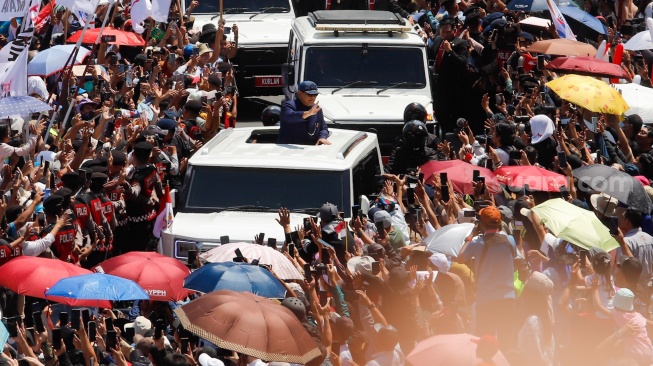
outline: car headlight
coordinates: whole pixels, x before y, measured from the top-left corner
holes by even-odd
[[[185,240],[176,240],[175,243],[174,250],[174,254],[175,258],[187,258],[188,256],[188,251],[191,250],[197,250],[198,248],[198,243],[193,241]]]

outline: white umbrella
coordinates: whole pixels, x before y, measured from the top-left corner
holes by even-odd
[[[619,90],[630,108],[630,109],[625,112],[625,115],[639,114],[645,124],[653,124],[653,103],[651,102],[653,99],[653,89],[632,83],[627,84],[617,84],[612,86]]]
[[[437,230],[422,241],[430,252],[437,252],[455,257],[457,257],[464,243],[465,238],[470,234],[474,227],[474,224],[470,223],[465,223],[461,224],[453,224],[445,226]]]
[[[549,27],[551,23],[551,21],[550,20],[532,16],[518,22],[522,25],[528,25],[536,27],[545,29]]]
[[[33,76],[49,76],[59,71],[65,67],[66,62],[76,46],[74,45],[59,45],[47,49],[38,53],[28,64],[28,75]],[[73,64],[78,64],[82,62],[86,56],[90,54],[91,51],[81,46]]]
[[[653,19],[649,18],[646,21],[647,27],[648,29],[644,31],[638,33],[629,40],[624,46],[625,50],[633,51],[646,50],[653,49],[653,41],[651,32],[653,31]]]

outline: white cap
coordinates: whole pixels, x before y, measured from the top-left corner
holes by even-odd
[[[151,329],[152,329],[152,324],[150,320],[143,316],[138,316],[133,323],[128,323],[124,325],[124,328],[134,328],[136,334],[143,336]]]
[[[447,273],[451,266],[451,260],[444,254],[440,253],[436,253],[429,257],[430,262],[436,267],[437,267],[439,272],[446,273]]]
[[[211,357],[205,353],[203,353],[198,357],[198,361],[201,366],[224,366],[224,364],[221,360],[214,358]]]
[[[351,258],[347,263],[347,267],[351,273],[359,272],[362,274],[374,275],[372,269],[372,263],[376,262],[376,260],[370,256],[357,256]]]

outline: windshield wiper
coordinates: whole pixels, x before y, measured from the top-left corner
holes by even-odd
[[[251,19],[259,15],[264,13],[283,12],[289,12],[290,9],[286,7],[267,7],[263,8],[259,8],[260,12],[251,16],[249,19]]]
[[[297,208],[289,210],[294,213],[299,213],[311,215],[317,215],[318,211],[319,213],[319,208]]]
[[[355,81],[341,87],[334,89],[331,94],[335,94],[334,93],[343,89],[348,88],[353,86],[364,85],[375,85],[379,83],[375,81]]]
[[[224,10],[224,14],[238,14],[243,13],[251,9],[247,8],[241,7],[239,8],[229,8]],[[219,17],[221,15],[219,14],[212,17],[211,20],[215,20],[214,19]]]
[[[273,209],[267,206],[257,205],[242,205],[240,206],[219,207],[218,209],[227,211],[248,210],[273,210]]]
[[[379,95],[382,91],[383,92],[392,88],[403,86],[414,87],[423,87],[424,85],[423,83],[411,82],[397,82],[399,83],[394,83],[387,87],[380,90],[375,94]]]

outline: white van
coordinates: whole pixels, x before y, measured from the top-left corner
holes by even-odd
[[[403,113],[406,106],[414,101],[424,105],[429,113],[429,119],[433,120],[433,107],[426,44],[409,22],[397,14],[385,11],[355,10],[314,11],[307,16],[293,19],[286,64],[284,66],[284,93],[287,98],[293,98],[300,81],[309,80],[317,83],[320,93],[318,100],[326,121],[330,127],[359,130],[376,129],[384,155],[389,154],[389,148],[403,126]]]
[[[384,172],[376,134],[346,130],[330,129],[329,145],[294,145],[276,144],[279,128],[275,127],[224,129],[189,160],[184,186],[174,207],[175,216],[172,225],[162,233],[159,249],[160,254],[184,260],[187,256],[188,250],[197,248],[202,253],[221,244],[221,238],[228,237],[228,242],[252,242],[256,234],[264,233],[266,238],[276,238],[280,247],[284,241],[284,230],[276,221],[279,207],[285,207],[291,210],[291,224],[293,228],[302,224],[305,217],[315,216],[324,203],[329,202],[337,205],[347,218],[352,217],[352,206],[360,204],[366,213],[369,205],[367,198],[376,192],[376,176]]]
[[[236,80],[239,91],[243,96],[258,95],[276,95],[281,94],[281,66],[285,61],[288,45],[288,35],[292,21],[295,15],[291,0],[223,0],[223,16],[227,33],[233,24],[237,24],[239,31],[238,50],[237,55],[233,61],[236,73]],[[219,16],[219,0],[200,1],[198,6],[193,10],[194,22],[193,29],[199,32],[204,24],[211,23],[218,25]],[[184,9],[188,6],[191,0],[183,0]],[[233,35],[227,34],[228,39],[233,40]]]

